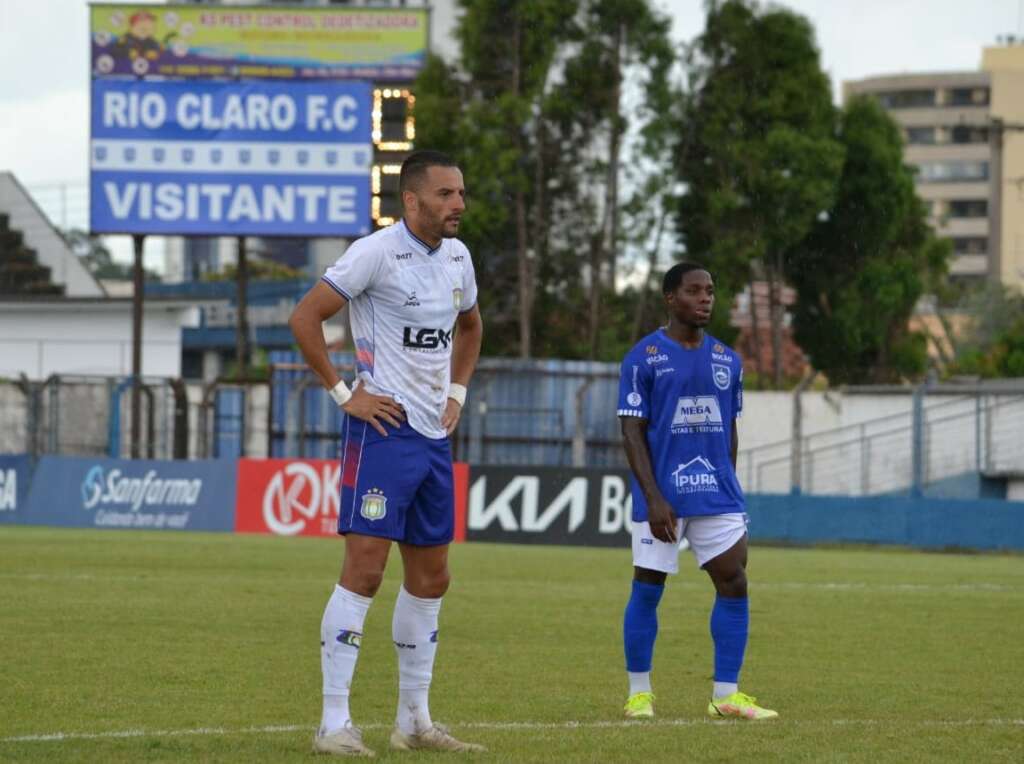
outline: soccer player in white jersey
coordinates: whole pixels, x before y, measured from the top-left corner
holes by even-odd
[[[399,183],[404,219],[353,243],[298,304],[289,323],[305,359],[344,412],[341,452],[341,494],[338,533],[345,536],[345,553],[339,580],[326,606],[321,626],[323,689],[323,716],[312,747],[319,753],[373,756],[349,714],[349,692],[361,643],[365,616],[382,580],[392,541],[399,544],[405,574],[394,609],[392,631],[399,664],[399,694],[396,721],[389,744],[396,750],[481,751],[482,746],[459,741],[431,719],[427,698],[438,641],[438,619],[442,598],[449,586],[448,547],[454,535],[454,496],[449,435],[456,427],[480,350],[482,330],[473,265],[468,249],[455,237],[465,206],[464,177],[452,160],[439,152],[417,151],[402,164]],[[348,304],[356,352],[357,379],[351,391],[329,361],[321,324]]]
[[[734,470],[738,445],[736,419],[742,411],[742,369],[740,356],[705,332],[715,300],[711,273],[694,263],[679,263],[668,270],[663,279],[663,292],[669,314],[669,324],[644,338],[627,354],[622,364],[618,410],[626,453],[632,472],[633,523],[632,534],[634,573],[631,595],[625,611],[623,631],[629,694],[624,710],[629,719],[654,716],[650,671],[658,627],[657,610],[668,574],[678,573],[679,539],[686,538],[698,564],[709,575],[717,593],[709,622],[714,648],[714,682],[707,712],[712,717],[760,720],[778,717],[777,712],[757,706],[754,698],[739,691],[738,682],[748,635],[749,615],[746,578],[747,542],[744,498]]]

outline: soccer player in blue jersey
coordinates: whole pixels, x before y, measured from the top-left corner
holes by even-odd
[[[289,324],[306,360],[344,413],[338,533],[345,536],[345,553],[339,580],[327,604],[321,624],[321,662],[323,678],[323,715],[313,746],[318,753],[373,756],[350,717],[349,695],[368,609],[381,583],[392,542],[398,542],[405,574],[394,609],[392,633],[399,664],[398,710],[390,744],[396,750],[482,751],[484,747],[458,740],[431,719],[427,700],[438,642],[438,620],[442,597],[449,586],[448,547],[454,535],[454,493],[449,435],[457,424],[481,347],[482,329],[473,264],[467,248],[455,238],[466,203],[462,173],[450,158],[437,152],[419,151],[405,159],[398,178],[404,219],[354,242],[297,306]],[[353,390],[340,379],[328,356],[321,324],[348,304],[356,353],[357,379]]]
[[[707,572],[717,592],[709,623],[714,647],[714,682],[707,712],[710,716],[757,720],[776,718],[777,712],[757,706],[755,699],[739,691],[738,682],[748,635],[746,504],[735,473],[737,446],[736,419],[742,410],[742,369],[740,357],[705,331],[714,306],[714,285],[710,272],[696,264],[683,262],[668,269],[663,280],[663,292],[669,314],[669,323],[641,340],[623,359],[618,409],[627,457],[632,471],[633,526],[632,539],[634,570],[632,592],[624,613],[624,647],[630,690],[624,710],[628,718],[654,717],[650,672],[658,626],[657,613],[667,574],[677,574],[680,540],[687,540],[699,566]]]

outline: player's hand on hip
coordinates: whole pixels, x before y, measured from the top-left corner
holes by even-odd
[[[386,422],[396,428],[400,427],[401,423],[405,418],[404,409],[390,397],[372,394],[361,387],[357,387],[353,392],[351,397],[341,408],[348,414],[369,423],[382,435],[386,437],[387,433],[381,422]]]
[[[648,511],[648,522],[653,536],[659,540],[668,543],[678,543],[676,515],[666,500],[660,496],[654,500],[649,502]]]
[[[462,407],[457,401],[452,398],[447,398],[444,412],[441,419],[441,424],[447,434],[451,434],[457,426],[461,415]]]

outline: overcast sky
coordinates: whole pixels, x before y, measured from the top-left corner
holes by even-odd
[[[12,170],[25,186],[29,187],[58,224],[84,225],[87,218],[86,182],[88,171],[88,16],[86,0],[0,0],[0,170]],[[789,0],[780,4],[808,16],[816,29],[824,69],[830,74],[837,97],[841,81],[885,73],[966,70],[978,69],[982,46],[994,44],[997,35],[1022,32],[1023,0]],[[654,0],[654,4],[672,15],[674,37],[680,41],[690,40],[703,28],[704,0]]]

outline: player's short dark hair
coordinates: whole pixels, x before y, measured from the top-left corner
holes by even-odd
[[[675,291],[681,284],[684,277],[687,273],[698,270],[708,271],[703,265],[693,262],[684,261],[673,266],[664,274],[662,286],[663,294],[668,294]]]
[[[456,162],[450,157],[442,152],[430,150],[420,150],[412,153],[405,159],[401,167],[399,178],[399,194],[407,190],[412,190],[424,177],[429,168],[434,166],[449,167],[457,167]]]

